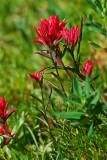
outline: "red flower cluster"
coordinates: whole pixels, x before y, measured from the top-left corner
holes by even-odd
[[[43,77],[44,69],[43,69],[41,74],[40,76],[40,71],[36,72],[33,74],[28,74],[31,76],[29,77],[35,80],[35,81],[40,83],[42,81]]]
[[[17,109],[12,110],[6,114],[6,111],[8,106],[5,101],[4,97],[3,95],[1,100],[0,98],[0,124],[1,122],[0,133],[3,134],[10,135],[10,133],[11,133],[9,129],[6,121],[8,117],[9,118],[10,117],[12,113],[16,111]],[[6,143],[10,141],[10,138],[4,138],[4,143]],[[13,134],[13,135],[17,134],[17,132]],[[4,129],[7,128],[7,131]]]
[[[0,123],[2,123],[6,122],[7,118],[9,118],[11,114],[17,110],[17,109],[12,110],[6,114],[6,111],[8,106],[5,102],[4,96],[3,95],[1,100],[0,98]]]
[[[95,65],[95,62],[92,64],[91,65],[88,58],[86,59],[86,63],[83,67],[82,65],[82,70],[84,74],[85,77],[87,72],[89,76],[92,74],[92,70],[94,65]]]
[[[1,127],[0,127],[0,134],[4,134],[10,136],[11,132],[8,126],[7,122],[5,123],[5,127],[3,126],[3,124],[1,125]],[[6,144],[11,140],[10,138],[5,138],[5,137],[3,137],[4,143]],[[12,136],[13,136],[18,133],[18,131],[12,134]],[[6,128],[6,130],[4,128]],[[6,130],[8,130],[6,131]]]
[[[34,26],[34,30],[35,29],[37,36],[38,34],[37,40],[32,40],[32,42],[36,42],[44,44],[48,49],[50,45],[51,46],[55,46],[62,37],[62,31],[65,26],[67,23],[68,22],[64,23],[63,21],[59,21],[59,19],[57,15],[56,16],[52,15],[54,16],[50,16],[50,17],[47,21],[46,19],[42,20],[41,21],[40,28],[36,28],[38,27]]]
[[[63,28],[63,30],[62,34],[64,38],[67,42],[68,43],[72,46],[71,47],[73,46],[74,48],[76,46],[78,39],[79,30],[79,26],[77,25],[75,30],[73,26],[69,31],[66,26],[66,28]]]

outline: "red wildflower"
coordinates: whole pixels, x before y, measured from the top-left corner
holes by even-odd
[[[36,42],[44,44],[48,49],[50,45],[51,46],[55,46],[62,37],[62,31],[65,26],[67,23],[68,22],[64,23],[63,21],[59,21],[59,19],[57,15],[56,16],[52,15],[54,16],[49,16],[51,17],[47,20],[45,20],[47,19],[41,20],[40,28],[37,28],[35,25],[34,28],[38,37],[37,36],[37,40],[32,40],[32,42]]]
[[[3,95],[1,100],[0,98],[0,122],[3,123],[8,119],[6,118],[9,118],[11,114],[17,110],[17,109],[12,110],[6,114],[6,111],[8,106],[5,101],[5,100]]]
[[[91,65],[88,58],[86,59],[86,63],[83,67],[82,65],[82,70],[84,74],[85,77],[87,72],[89,76],[92,74],[92,70],[94,65],[95,65],[95,62],[92,64]]]
[[[63,28],[63,30],[62,34],[64,38],[71,46],[72,48],[72,46],[75,47],[77,43],[78,39],[79,30],[79,26],[77,25],[75,30],[73,26],[69,31],[66,26],[66,28]]]
[[[7,121],[5,124],[5,128],[2,123],[2,126],[1,124],[0,130],[0,134],[2,134],[6,135],[11,136],[11,131],[10,130],[7,124]],[[3,139],[4,143],[8,143],[10,140],[10,138],[7,138],[3,137]],[[12,135],[13,136],[18,133],[18,131],[14,133]],[[5,129],[6,127],[6,131]]]
[[[37,82],[41,82],[43,77],[44,69],[43,69],[41,74],[40,76],[40,71],[36,72],[33,74],[28,74],[31,76],[29,77],[33,79]]]

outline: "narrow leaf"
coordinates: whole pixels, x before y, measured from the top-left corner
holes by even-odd
[[[57,118],[69,119],[80,120],[82,116],[85,116],[86,114],[87,113],[79,112],[57,112],[59,113],[55,113],[55,116],[59,117]]]
[[[101,4],[99,0],[85,0],[90,6],[93,10],[101,15],[102,15],[103,9]]]
[[[89,42],[89,44],[93,46],[93,47],[98,49],[102,49],[102,47],[97,44],[93,42]]]
[[[81,98],[82,96],[82,87],[79,81],[75,75],[74,74],[73,81],[73,87],[74,93],[77,97]]]
[[[45,147],[42,155],[42,160],[44,160],[44,155],[47,149],[53,142],[49,142]]]
[[[93,42],[89,42],[90,46],[91,44],[94,48],[101,49],[105,49],[103,50],[107,51],[107,48],[103,48],[99,45]]]
[[[70,103],[78,106],[82,106],[82,105],[68,98],[61,93],[60,90],[54,87],[54,89],[62,99]]]
[[[37,149],[37,151],[39,151],[39,147],[36,139],[34,134],[33,133],[31,129],[27,123],[24,123],[27,128],[29,131],[33,139]]]
[[[100,90],[98,89],[96,94],[92,101],[91,101],[90,105],[94,105],[95,104],[99,101],[100,97]]]
[[[89,129],[88,136],[91,136],[92,134],[94,123],[93,121],[92,124],[91,124]]]
[[[20,160],[28,160],[28,156],[25,154],[27,153],[25,153],[17,147],[12,145],[12,149],[11,147],[12,152],[14,152]]]
[[[60,81],[59,77],[53,72],[50,72],[56,79]]]

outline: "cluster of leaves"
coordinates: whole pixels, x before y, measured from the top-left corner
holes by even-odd
[[[85,0],[95,12],[96,14],[97,12],[98,18],[99,16],[98,23],[93,17],[93,15],[89,14],[91,15],[87,15],[87,17],[89,21],[90,22],[85,24],[88,28],[88,29],[94,32],[100,33],[101,34],[106,37],[107,37],[107,2],[106,0],[102,0],[102,2],[99,0]],[[104,48],[100,46],[101,45],[94,43],[96,42],[90,42],[90,44],[96,48],[100,49],[102,48],[107,51],[107,48]]]

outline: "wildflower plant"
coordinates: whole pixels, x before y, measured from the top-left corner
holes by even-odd
[[[101,114],[105,117],[106,111],[106,106],[104,102],[101,102],[100,86],[96,91],[93,87],[92,82],[96,80],[99,76],[91,77],[95,66],[96,61],[91,64],[88,58],[86,60],[86,64],[81,66],[80,55],[80,46],[82,38],[83,20],[81,17],[81,26],[77,25],[75,30],[73,26],[69,31],[65,26],[68,22],[59,21],[57,14],[56,16],[51,16],[48,21],[46,19],[40,22],[40,27],[37,32],[37,26],[36,31],[38,37],[37,40],[33,40],[32,42],[41,43],[48,49],[44,50],[41,50],[34,52],[52,60],[53,66],[44,67],[40,76],[40,72],[35,72],[35,74],[29,74],[31,78],[38,82],[42,81],[42,85],[40,85],[42,97],[43,110],[42,111],[43,119],[37,118],[41,121],[45,123],[46,127],[43,129],[41,129],[42,134],[47,134],[50,141],[48,145],[52,145],[56,152],[56,154],[51,154],[51,156],[55,158],[59,152],[60,159],[67,158],[63,156],[65,155],[64,150],[68,151],[68,157],[73,159],[73,155],[70,156],[69,150],[72,150],[72,143],[73,139],[72,136],[76,137],[75,128],[81,128],[80,131],[81,133],[84,130],[86,136],[90,138],[94,132],[101,132],[100,126],[103,121],[99,118]],[[48,81],[51,84],[51,92],[47,101],[44,91],[44,81],[47,81],[45,77],[45,73],[50,70],[54,70],[50,73],[59,81],[60,86],[55,86],[52,82]],[[59,69],[63,72],[65,71],[67,77],[68,77],[71,84],[68,90],[66,88],[63,84],[64,80],[61,79]],[[52,91],[56,95],[58,95],[54,97],[60,96],[62,105],[59,110],[55,109],[57,108],[55,103],[56,102],[52,103]],[[73,62],[72,66],[67,66],[63,62],[63,56],[69,53]],[[76,50],[75,49],[77,46],[77,53],[75,54]],[[102,131],[105,136],[107,134]],[[44,159],[44,153],[42,157]]]
[[[6,114],[7,106],[4,99],[4,95],[0,101],[0,133],[3,138],[3,146],[10,144],[10,148],[12,148],[12,156],[20,159],[25,159],[48,160],[53,159],[61,160],[82,159],[93,158],[93,155],[89,156],[93,149],[97,152],[96,159],[100,156],[100,158],[105,158],[106,155],[98,152],[98,147],[95,141],[101,138],[102,134],[104,138],[107,136],[106,129],[105,131],[107,112],[107,105],[104,98],[103,99],[100,90],[101,86],[95,89],[93,85],[99,76],[92,73],[96,69],[96,62],[88,57],[86,59],[86,64],[81,60],[81,56],[80,52],[83,30],[83,18],[81,18],[81,23],[75,27],[73,26],[69,29],[66,27],[67,23],[65,19],[60,22],[58,15],[51,15],[48,20],[46,19],[40,21],[40,27],[34,26],[36,33],[36,39],[31,41],[31,42],[40,43],[47,49],[43,50],[35,51],[35,53],[48,58],[51,62],[52,66],[44,66],[38,72],[35,66],[35,73],[29,73],[29,79],[32,79],[32,83],[38,83],[39,87],[40,87],[41,97],[31,94],[25,93],[26,95],[31,97],[35,99],[37,103],[35,104],[27,104],[27,106],[31,107],[35,110],[34,113],[29,113],[29,115],[34,116],[33,121],[30,121],[30,123],[25,122],[23,126],[24,134],[27,129],[27,134],[23,136],[25,140],[22,140],[22,144],[16,139],[13,136],[17,134],[18,132],[11,134],[11,131],[8,126],[7,120],[17,109],[12,110]],[[63,61],[63,57],[67,54],[69,54],[72,64],[68,66]],[[17,144],[16,148],[9,143],[12,138]],[[31,137],[31,141],[27,145],[27,136]],[[35,118],[37,120],[38,126],[33,127],[35,122]],[[47,80],[47,75],[51,74],[54,78],[53,82],[51,75]],[[96,9],[99,13],[100,7],[98,2],[98,6]],[[62,78],[62,74],[66,74],[65,78]],[[86,152],[87,148],[88,148],[90,152]],[[92,142],[93,146],[89,143]],[[56,80],[59,83],[55,83]],[[20,154],[22,158],[19,158]],[[80,149],[78,152],[78,147]]]

